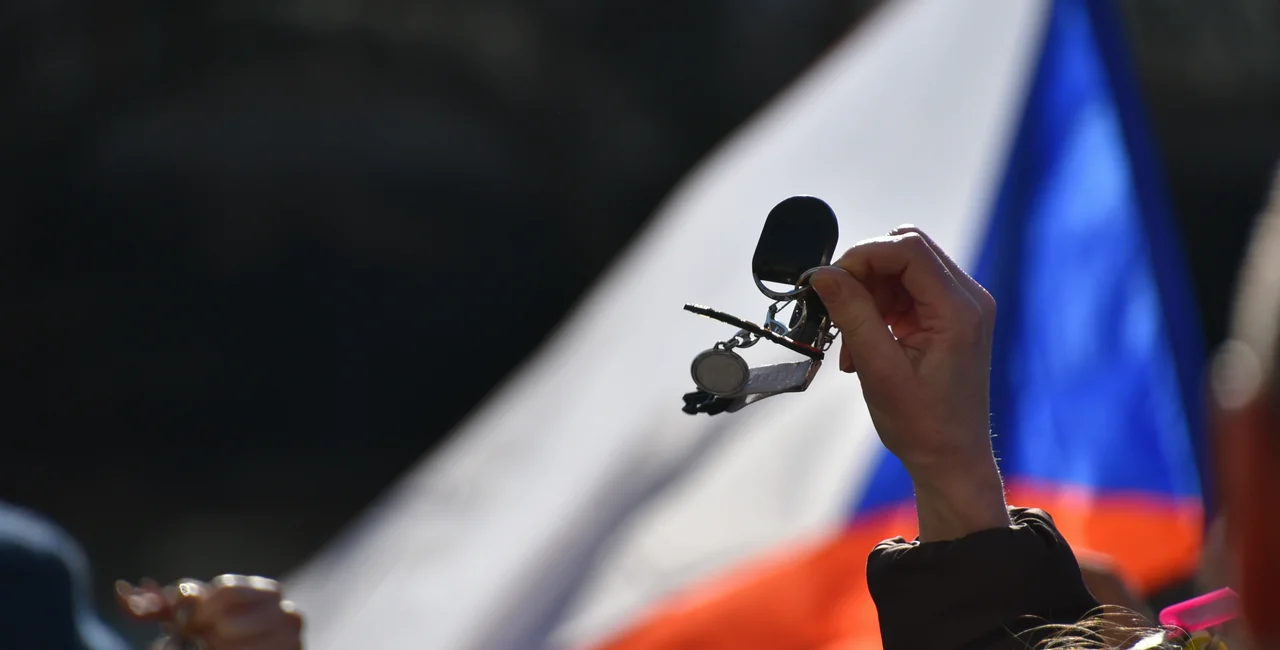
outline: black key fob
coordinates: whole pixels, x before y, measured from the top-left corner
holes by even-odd
[[[815,197],[796,196],[787,199],[775,206],[768,215],[756,247],[752,262],[752,272],[758,282],[767,282],[787,285],[784,291],[795,287],[805,272],[816,267],[829,265],[838,242],[839,231],[837,217],[827,203]]]

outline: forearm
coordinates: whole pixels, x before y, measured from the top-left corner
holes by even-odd
[[[1011,524],[1004,495],[1003,486],[994,457],[989,451],[975,452],[973,461],[954,460],[934,467],[919,467],[909,468],[915,490],[920,542],[955,540],[982,530],[1007,527]]]

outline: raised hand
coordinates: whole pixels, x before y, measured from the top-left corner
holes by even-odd
[[[175,640],[193,641],[206,650],[301,650],[302,618],[291,602],[283,599],[279,582],[256,576],[222,575],[206,583],[194,580],[183,580],[172,586],[163,588],[153,581],[145,580],[137,587],[120,580],[116,586],[118,604],[134,620],[162,623]],[[182,647],[167,639],[157,644],[159,648]]]
[[[885,446],[901,460],[915,483],[921,541],[954,539],[979,530],[1010,525],[992,451],[989,427],[989,374],[996,305],[990,294],[956,265],[925,233],[906,225],[885,236],[857,243],[832,265],[813,274],[811,282],[842,334],[841,370],[858,374],[874,426]]]

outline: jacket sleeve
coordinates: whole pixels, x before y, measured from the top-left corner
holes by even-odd
[[[1028,631],[1049,624],[1074,624],[1100,606],[1086,587],[1075,556],[1047,513],[1036,509],[1010,508],[1012,526],[976,532],[959,540],[927,543],[909,542],[900,537],[882,542],[870,554],[867,571],[869,589],[877,608],[884,650],[980,650],[1034,647],[1035,639],[1027,636]]]

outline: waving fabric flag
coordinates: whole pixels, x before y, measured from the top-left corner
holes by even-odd
[[[827,369],[804,394],[776,396],[735,414],[689,417],[679,411],[693,355],[731,333],[723,325],[680,312],[683,302],[699,302],[747,316],[766,305],[749,278],[750,260],[763,218],[774,204],[795,193],[821,196],[837,211],[845,246],[908,222],[924,228],[993,291],[1001,305],[993,379],[993,427],[1013,502],[1049,509],[1073,544],[1113,555],[1139,584],[1150,590],[1185,575],[1196,561],[1202,519],[1194,447],[1195,315],[1146,154],[1140,150],[1132,107],[1120,101],[1108,5],[1087,0],[897,0],[887,4],[691,175],[542,350],[434,455],[406,477],[348,532],[285,583],[309,615],[308,646],[317,650],[376,647],[472,650],[869,648],[878,645],[877,619],[864,584],[866,555],[877,540],[914,531],[910,483],[876,438],[855,378]],[[753,363],[791,358],[785,349],[749,349]]]
[[[1132,107],[1121,94],[1125,62],[1117,60],[1115,11],[1105,2],[1061,0],[1040,5],[1046,13],[1039,54],[1002,182],[972,268],[1000,305],[993,365],[993,431],[1011,502],[1050,510],[1072,544],[1112,555],[1139,587],[1150,592],[1192,572],[1199,556],[1203,516],[1194,443],[1199,423],[1194,387],[1201,359],[1189,286],[1176,268],[1177,252],[1150,167]],[[911,483],[900,462],[883,452],[869,482],[858,490],[848,526],[825,541],[755,567],[749,564],[675,602],[604,646],[612,650],[672,648],[868,648],[878,644],[876,618],[862,575],[869,544],[914,529]]]

